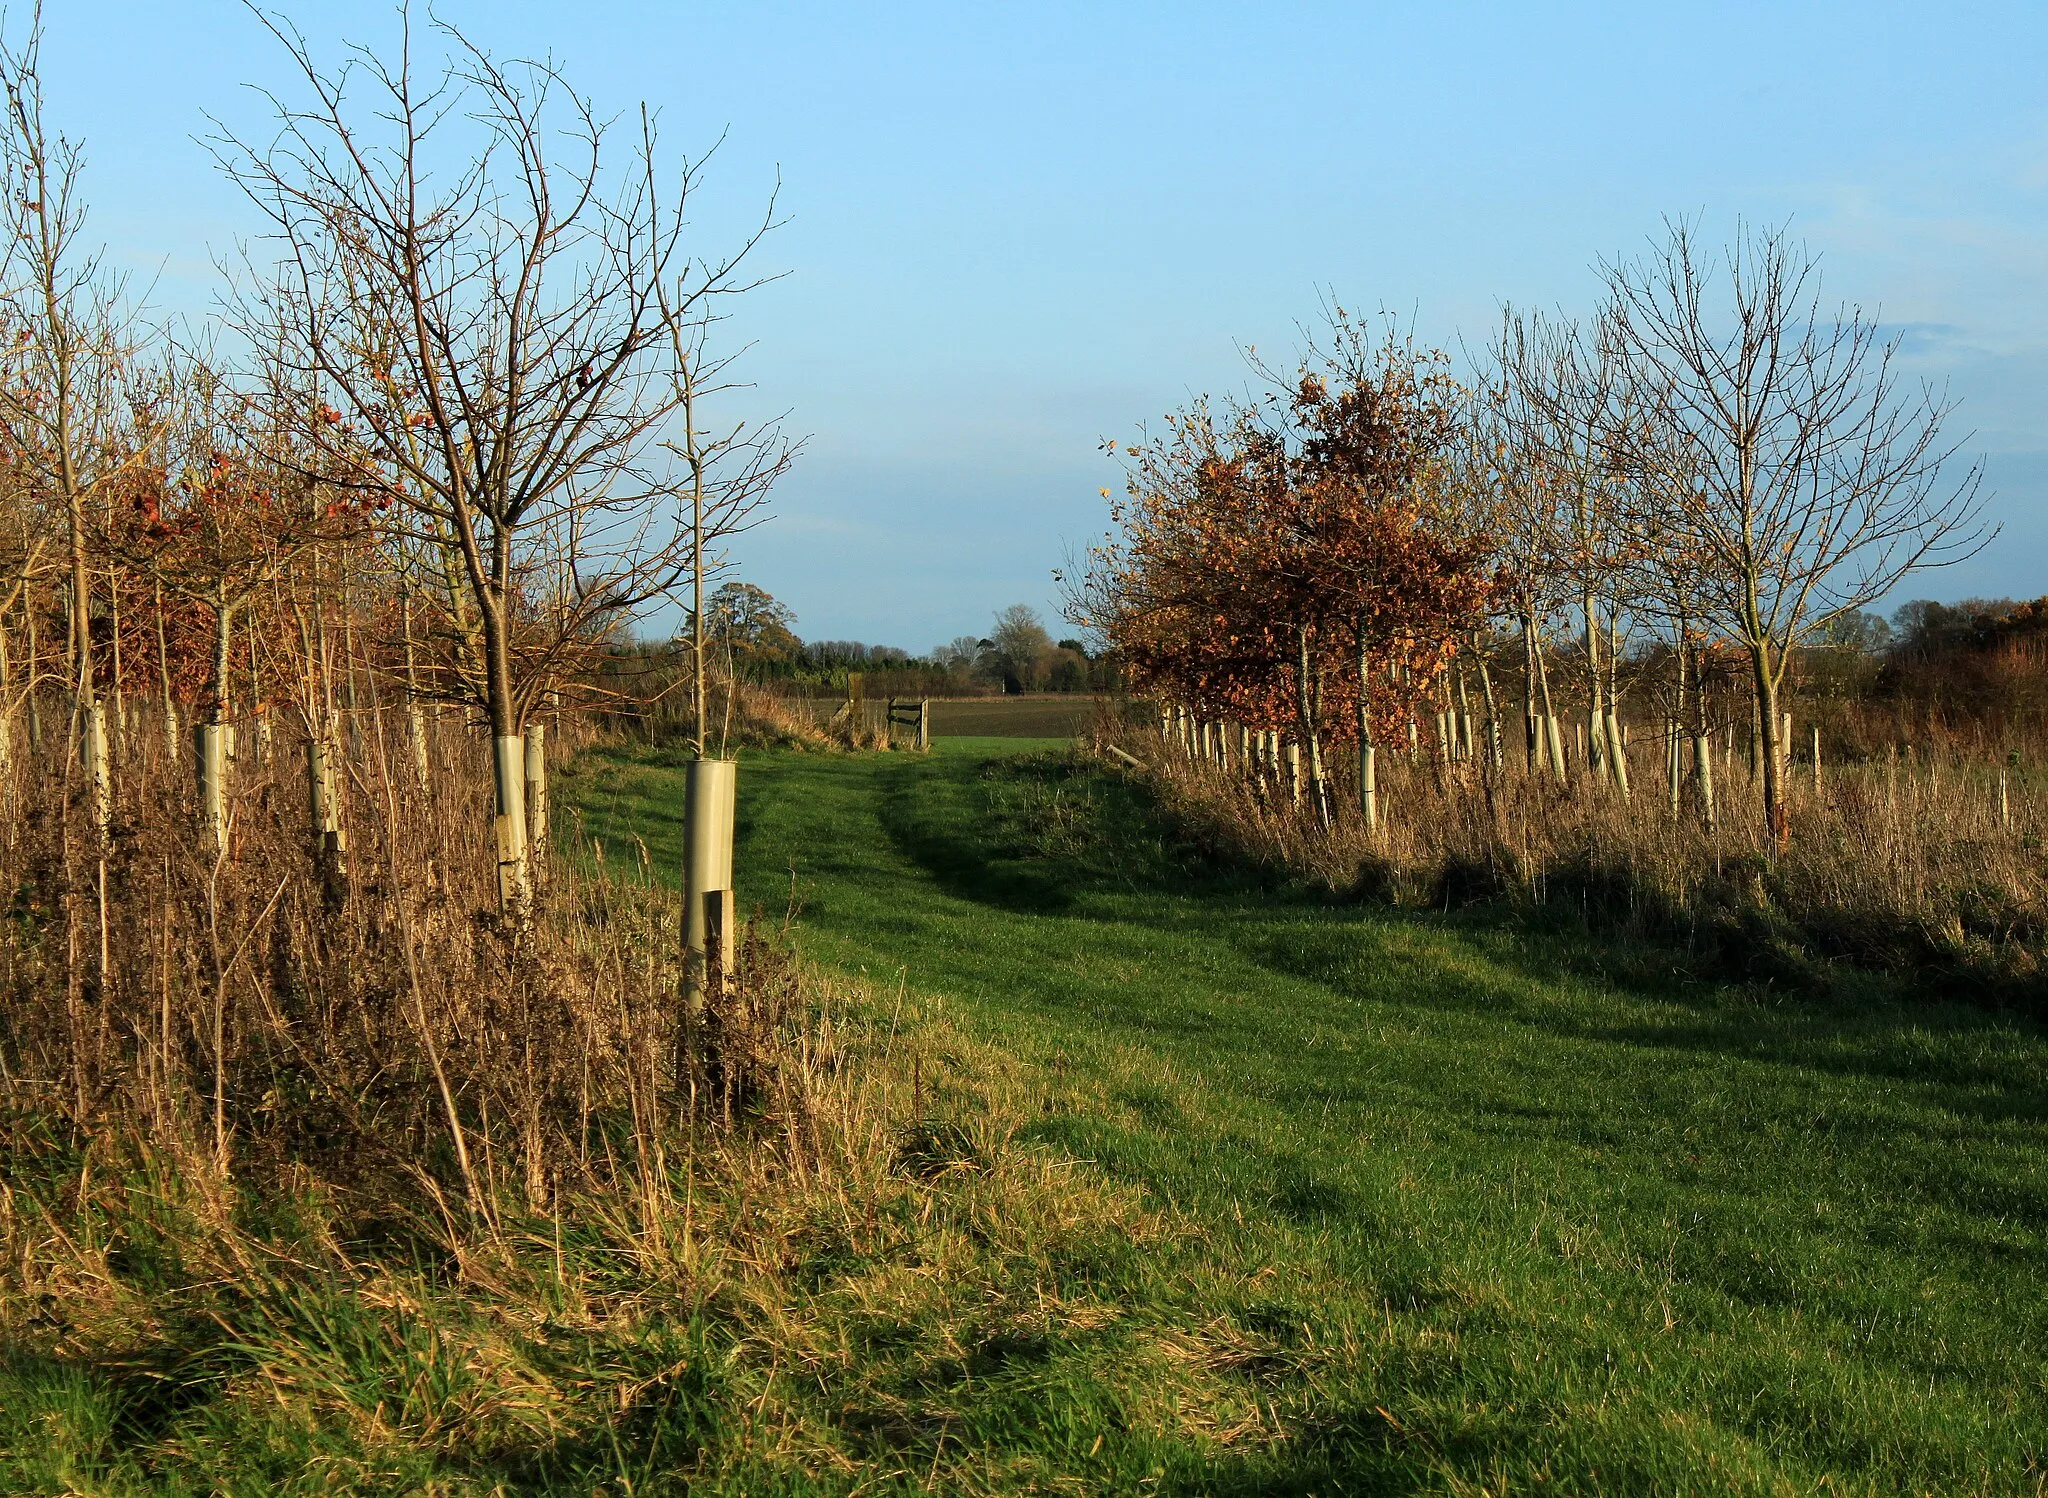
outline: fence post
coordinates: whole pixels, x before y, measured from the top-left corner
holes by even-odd
[[[1666,717],[1666,763],[1669,813],[1675,823],[1682,815],[1683,768],[1684,752],[1679,722],[1674,718]]]
[[[916,747],[919,753],[928,753],[930,749],[930,700],[922,697],[919,701],[919,721],[916,733]]]

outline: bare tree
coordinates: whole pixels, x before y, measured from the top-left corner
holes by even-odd
[[[38,8],[20,45],[0,39],[0,89],[5,89],[6,121],[0,132],[0,167],[6,182],[0,197],[0,273],[15,345],[6,352],[8,378],[0,382],[0,419],[35,486],[53,496],[63,516],[69,568],[69,667],[76,733],[102,834],[111,812],[111,770],[93,651],[89,517],[111,481],[147,453],[151,435],[137,426],[129,389],[139,352],[123,279],[107,270],[100,253],[83,242],[88,209],[80,193],[84,160],[80,143],[48,131],[40,70],[41,16]]]
[[[1607,266],[1613,340],[1640,419],[1613,438],[1639,470],[1681,462],[1686,471],[1656,488],[1670,508],[1671,531],[1708,564],[1701,575],[1701,609],[1748,653],[1758,715],[1764,813],[1775,841],[1789,838],[1778,696],[1796,646],[1817,627],[1883,597],[1912,569],[1962,560],[1986,543],[1976,465],[1950,476],[1959,445],[1942,437],[1954,403],[1927,386],[1906,390],[1897,367],[1899,343],[1854,307],[1823,308],[1818,259],[1779,230],[1738,226],[1733,242],[1719,259],[1703,259],[1690,228],[1680,222],[1639,261]]]
[[[447,56],[423,72],[416,64],[411,14],[401,8],[404,34],[393,60],[353,47],[341,67],[324,69],[286,22],[265,18],[298,70],[307,101],[278,101],[280,133],[261,147],[223,131],[216,144],[224,168],[266,215],[281,253],[282,277],[247,282],[236,319],[261,346],[279,349],[279,386],[301,392],[321,478],[392,496],[407,516],[406,539],[445,556],[480,670],[479,697],[493,740],[501,892],[510,906],[528,890],[522,728],[562,652],[615,626],[686,577],[708,531],[741,524],[789,456],[775,432],[740,429],[722,439],[733,460],[725,488],[705,507],[705,456],[696,409],[716,374],[697,356],[719,305],[751,286],[741,267],[772,223],[772,212],[725,257],[692,258],[685,211],[705,164],[684,161],[665,177],[651,119],[623,143],[550,62],[500,62],[445,23],[430,26]],[[671,419],[683,416],[689,478],[682,496],[665,463]]]
[[[1560,608],[1568,582],[1560,563],[1561,541],[1560,492],[1537,453],[1530,451],[1530,425],[1516,408],[1517,390],[1506,363],[1514,324],[1508,320],[1502,344],[1493,351],[1494,366],[1475,395],[1469,424],[1467,465],[1475,489],[1484,483],[1492,513],[1492,530],[1502,577],[1496,605],[1517,626],[1522,644],[1525,767],[1532,774],[1546,767],[1562,782],[1566,770],[1550,688],[1545,636]]]
[[[1711,565],[1683,520],[1683,499],[1698,483],[1695,455],[1666,424],[1653,419],[1638,423],[1633,430],[1636,457],[1624,499],[1626,521],[1637,542],[1626,557],[1622,584],[1630,613],[1665,631],[1669,653],[1669,694],[1666,705],[1667,800],[1671,817],[1676,821],[1683,813],[1686,752],[1691,749],[1694,800],[1703,824],[1711,831],[1716,825],[1706,692],[1705,642],[1709,625],[1702,608],[1702,579]]]
[[[681,440],[668,439],[663,446],[682,463],[689,504],[686,565],[689,582],[692,671],[692,751],[700,759],[708,754],[706,585],[728,566],[728,558],[718,544],[754,524],[768,489],[793,460],[800,445],[785,439],[776,425],[750,426],[741,420],[715,425],[707,421],[703,405],[735,388],[731,376],[734,354],[714,355],[708,346],[713,317],[689,313],[689,290],[680,277],[673,287],[657,287],[671,348],[670,387],[682,420]],[[650,158],[652,144],[642,117]]]
[[[1629,795],[1628,771],[1614,701],[1618,688],[1617,611],[1613,594],[1631,542],[1623,516],[1618,469],[1611,440],[1622,390],[1612,344],[1602,326],[1588,332],[1575,323],[1509,311],[1505,316],[1498,355],[1507,393],[1501,408],[1523,457],[1534,467],[1533,481],[1553,491],[1545,501],[1550,568],[1567,585],[1577,608],[1587,681],[1587,747],[1591,771]]]

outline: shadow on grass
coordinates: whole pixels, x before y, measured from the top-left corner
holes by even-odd
[[[1923,996],[1902,980],[1837,970],[1826,984],[1728,983],[1701,954],[1643,936],[1595,935],[1562,913],[1477,903],[1446,913],[1372,904],[1300,882],[1197,841],[1161,808],[1148,788],[1062,750],[1008,756],[950,755],[816,759],[781,756],[741,799],[738,833],[743,847],[792,800],[842,797],[873,817],[885,848],[862,847],[856,833],[802,850],[801,866],[819,882],[808,898],[814,916],[831,903],[831,881],[852,878],[870,892],[895,881],[907,907],[927,880],[947,895],[1015,915],[1129,923],[1221,940],[1255,967],[1345,999],[1508,1021],[1551,1036],[1902,1082],[1978,1126],[2048,1120],[2042,1024],[2007,1007]],[[663,756],[612,762],[623,777],[612,803],[667,864],[676,819]]]
[[[1084,896],[1108,893],[1220,899],[1258,891],[1265,899],[1329,907],[1330,899],[1196,842],[1164,815],[1149,790],[1137,783],[1105,774],[1070,752],[1053,751],[996,759],[938,759],[889,767],[884,773],[879,818],[894,846],[908,861],[963,898],[1024,914],[1095,914],[1079,907]]]
[[[1391,961],[1430,965],[1430,948],[1450,936],[1475,943],[1486,961],[1476,972],[1436,967],[1430,982],[1410,982],[1396,995],[1385,985],[1387,955],[1363,948],[1360,929],[1334,924],[1326,929],[1242,930],[1234,944],[1260,966],[1352,997],[1521,1024],[1551,1036],[1650,1050],[1698,1053],[1837,1076],[1886,1079],[1921,1088],[1926,1100],[1983,1125],[2048,1122],[2048,1090],[2043,1083],[2048,1027],[2001,1006],[1979,1007],[1948,999],[1914,1002],[1906,985],[1871,981],[1823,991],[1718,983],[1687,970],[1685,952],[1641,941],[1625,944],[1533,931],[1523,913],[1500,908],[1463,911],[1452,917],[1388,910],[1379,913],[1378,931],[1404,927],[1421,941]],[[1627,1005],[1557,1000],[1574,985],[1589,985],[1636,1001]]]
[[[1984,1124],[2048,1121],[2048,1092],[2041,1084],[2044,1026],[2006,1007],[1918,997],[1908,982],[1852,972],[1818,987],[1726,982],[1700,969],[1698,954],[1644,937],[1597,937],[1548,915],[1497,904],[1467,906],[1450,915],[1373,905],[1303,885],[1191,841],[1141,784],[1104,773],[1073,754],[1043,753],[1002,759],[907,763],[886,772],[879,818],[899,852],[953,894],[1016,913],[1129,919],[1128,909],[1106,917],[1086,897],[1113,894],[1161,897],[1142,919],[1224,938],[1242,957],[1268,971],[1354,999],[1508,1019],[1554,1035],[1634,1047],[1711,1054],[1840,1075],[1887,1078],[1930,1090],[1943,1107]],[[1587,984],[1665,1012],[1667,1022],[1647,1022],[1636,1006],[1556,1003],[1557,987]],[[1435,949],[1448,942],[1471,944],[1485,957],[1479,970],[1451,968]],[[1392,992],[1390,967],[1416,970]],[[1522,1003],[1518,992],[1547,990],[1544,1003]]]

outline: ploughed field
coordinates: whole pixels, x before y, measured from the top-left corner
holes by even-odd
[[[1095,698],[1075,693],[933,700],[932,725],[934,737],[960,737],[1061,738],[1085,732],[1100,710]]]
[[[1046,1311],[1023,1335],[913,1359],[917,1327],[882,1328],[856,1352],[884,1369],[900,1420],[886,1440],[849,1426],[833,1438],[855,1465],[816,1484],[832,1492],[978,1470],[985,1490],[1317,1492],[2042,1492],[2048,1470],[2048,1035],[2020,1016],[1924,1002],[1875,982],[1826,997],[1714,983],[1673,955],[1482,912],[1427,915],[1349,903],[1213,859],[1160,818],[1142,787],[1083,762],[1057,741],[941,737],[933,755],[750,754],[742,759],[738,862],[742,902],[780,920],[795,894],[794,939],[810,960],[867,979],[893,1026],[942,1021],[1005,1060],[1007,1091],[1038,1099],[1008,1142],[1070,1162],[1075,1191],[1114,1188],[1137,1215],[1119,1250],[1012,1265]],[[648,840],[657,869],[675,867],[681,779],[677,760],[644,750],[588,764],[572,783],[586,837]],[[1183,1363],[1200,1368],[1209,1403],[1161,1416],[1146,1381]],[[819,1373],[816,1420],[831,1428],[850,1399]],[[857,1268],[818,1264],[818,1295]]]

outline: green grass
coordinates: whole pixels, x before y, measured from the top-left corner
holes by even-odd
[[[1130,1437],[1116,1338],[1096,1327],[1051,1325],[1027,1357],[955,1363],[904,1394],[924,1428],[905,1464],[969,1445],[999,1491],[1070,1478],[1078,1491],[1408,1492],[2042,1492],[2048,1483],[2048,1045],[2037,1026],[1876,989],[1829,1000],[1697,981],[1675,957],[1479,915],[1435,917],[1343,904],[1187,847],[1136,788],[1051,753],[955,738],[930,757],[770,755],[744,761],[739,831],[742,898],[775,915],[797,894],[799,942],[812,959],[907,991],[912,1013],[936,1014],[1017,1058],[1045,1103],[1020,1138],[1135,1188],[1178,1228],[1158,1247],[1047,1269],[1069,1291],[1077,1275],[1133,1324],[1248,1351],[1203,1354],[1256,1410],[1260,1432],[1224,1442]],[[661,869],[675,867],[678,777],[673,766],[647,755],[590,766],[569,785],[591,836],[646,838]]]
[[[0,1173],[0,1492],[121,1494],[987,1494],[2043,1493],[2048,1037],[2030,1023],[1869,985],[1826,999],[1700,981],[1677,955],[1476,912],[1428,915],[1344,903],[1195,846],[1133,784],[1086,766],[1057,741],[945,738],[931,755],[747,755],[739,825],[745,898],[775,920],[795,901],[794,936],[839,994],[803,1032],[812,1104],[672,1158],[658,1183],[626,1170],[536,1218],[510,1200],[499,1228],[434,1230],[377,1201],[346,1210],[297,1173],[248,1176],[232,1199],[166,1154],[16,1132]],[[563,775],[561,803],[627,879],[676,866],[680,762],[661,750],[596,755]],[[649,922],[605,930],[673,929],[672,905],[611,892],[604,909]]]

